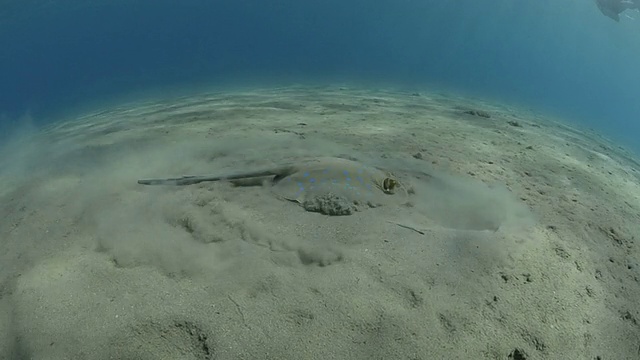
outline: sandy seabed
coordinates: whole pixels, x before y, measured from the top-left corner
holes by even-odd
[[[579,130],[536,114],[500,104],[435,94],[344,88],[292,87],[229,93],[215,93],[122,105],[62,122],[6,144],[0,154],[0,359],[639,359],[640,352],[640,166],[630,153],[592,132]],[[406,204],[359,209],[348,216],[326,216],[275,196],[268,186],[237,186],[225,181],[185,186],[143,186],[137,179],[195,174],[222,174],[274,166],[285,161],[320,156],[344,157],[397,174],[411,190]]]

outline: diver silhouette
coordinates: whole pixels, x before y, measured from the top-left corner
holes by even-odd
[[[619,15],[623,12],[628,9],[640,9],[640,0],[595,0],[598,7],[603,14],[608,17],[618,22],[620,19]]]

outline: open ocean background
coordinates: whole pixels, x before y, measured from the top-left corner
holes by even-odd
[[[84,109],[143,96],[165,96],[211,88],[221,90],[255,86],[263,87],[296,84],[352,84],[377,87],[424,88],[481,97],[525,106],[594,129],[640,152],[640,13],[630,10],[618,23],[602,15],[592,0],[163,0],[0,0],[0,130],[6,135],[14,127],[28,121],[39,126]]]

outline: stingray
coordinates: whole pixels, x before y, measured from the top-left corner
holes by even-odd
[[[408,193],[392,173],[376,167],[366,165],[357,161],[334,157],[321,157],[307,160],[303,160],[274,167],[229,174],[197,175],[185,176],[176,178],[138,180],[138,184],[149,185],[189,185],[205,182],[228,181],[240,186],[262,184],[267,177],[267,184],[273,193],[284,199],[299,203],[308,211],[314,211],[332,215],[347,215],[363,206],[373,207],[406,202]]]

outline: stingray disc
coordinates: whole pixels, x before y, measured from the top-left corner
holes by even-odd
[[[319,158],[302,163],[296,167],[294,171],[281,178],[276,178],[272,189],[276,194],[286,199],[302,203],[315,197],[331,194],[336,195],[357,204],[385,205],[403,200],[406,193],[396,190],[397,183],[393,176],[377,168],[365,165],[358,162],[339,158]]]

